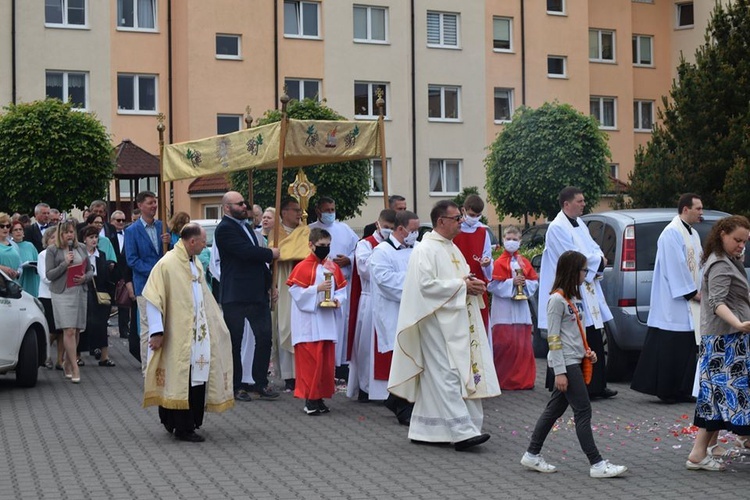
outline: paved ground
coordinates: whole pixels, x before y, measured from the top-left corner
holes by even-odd
[[[141,379],[139,365],[131,358],[122,339],[110,337],[116,368],[100,368],[87,356],[80,386],[64,380],[62,372],[41,368],[38,386],[32,389],[16,389],[12,374],[0,378],[0,499],[253,498],[328,498],[345,499],[386,498],[579,498],[583,497],[636,498],[697,498],[746,489],[750,475],[750,462],[733,462],[725,473],[691,472],[683,467],[691,444],[692,404],[664,405],[629,390],[624,384],[612,384],[621,394],[613,400],[594,402],[595,437],[604,457],[630,466],[627,477],[604,480],[589,479],[587,462],[577,444],[570,414],[566,414],[549,438],[543,455],[560,468],[557,474],[545,475],[525,470],[518,464],[532,427],[549,394],[543,389],[506,394],[485,403],[485,430],[493,435],[491,441],[471,452],[457,453],[452,448],[414,445],[407,440],[407,428],[399,426],[383,405],[355,403],[338,393],[331,402],[332,414],[316,417],[303,415],[300,401],[285,393],[275,402],[253,400],[221,415],[208,414],[201,432],[208,440],[201,444],[175,442],[158,423],[156,408],[141,409]]]

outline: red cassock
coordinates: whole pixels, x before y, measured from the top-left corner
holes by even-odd
[[[453,243],[457,246],[465,258],[470,268],[471,273],[477,278],[488,283],[480,264],[474,257],[482,257],[484,250],[484,246],[487,235],[485,227],[478,227],[473,233],[461,232],[453,239]],[[481,313],[484,323],[486,331],[489,331],[489,303],[486,291],[482,296],[485,307],[481,309]]]

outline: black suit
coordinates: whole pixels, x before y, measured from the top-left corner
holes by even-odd
[[[117,257],[117,261],[112,273],[112,281],[115,283],[122,279],[127,283],[132,281],[132,272],[128,265],[124,247],[120,248],[119,239],[116,232],[109,237]],[[137,307],[134,301],[130,308],[118,307],[118,327],[121,338],[129,338],[130,327],[137,325]]]
[[[32,243],[36,248],[38,253],[41,253],[43,250],[43,237],[42,232],[38,223],[34,223],[24,228],[24,240]]]
[[[103,225],[104,236],[109,239],[114,234],[116,234],[116,230],[113,225],[104,220]],[[83,229],[87,226],[86,221],[79,223],[76,227],[76,232],[79,236],[79,240],[82,241],[84,240],[81,237]]]
[[[232,343],[234,374],[234,391],[242,388],[242,368],[240,351],[245,319],[249,320],[256,342],[252,373],[256,390],[264,390],[268,384],[267,374],[270,360],[271,348],[271,319],[269,303],[269,293],[271,278],[271,273],[267,265],[274,258],[271,249],[260,247],[252,227],[245,222],[246,230],[232,218],[224,216],[214,232],[214,242],[220,254],[221,278],[220,283],[222,308],[225,321],[230,331]]]

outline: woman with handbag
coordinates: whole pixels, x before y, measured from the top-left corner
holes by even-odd
[[[76,236],[76,223],[74,219],[59,223],[54,245],[48,246],[45,260],[47,277],[52,301],[55,326],[63,330],[65,353],[64,372],[66,377],[74,383],[80,383],[80,372],[76,360],[76,351],[80,332],[86,325],[88,283],[93,280],[93,272],[87,258],[85,248],[78,243]]]
[[[86,329],[89,351],[99,362],[99,366],[114,367],[115,363],[108,356],[108,340],[107,323],[111,309],[112,285],[110,278],[109,265],[103,252],[99,252],[98,245],[100,228],[94,225],[90,225],[83,229],[82,233],[87,257],[94,274],[93,284],[88,291],[88,299]]]

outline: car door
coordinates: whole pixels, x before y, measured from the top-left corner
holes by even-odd
[[[24,332],[19,332],[20,324],[20,315],[17,304],[18,300],[9,298],[8,295],[8,280],[4,275],[0,274],[0,319],[0,351],[0,367],[10,366],[15,364],[21,337]]]

